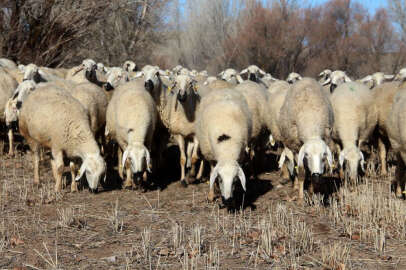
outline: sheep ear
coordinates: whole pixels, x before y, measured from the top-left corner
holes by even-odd
[[[150,153],[146,147],[145,146],[146,156],[146,162],[147,170],[150,174],[151,172],[151,162]]]
[[[341,151],[339,157],[339,161],[340,167],[343,167],[344,162],[345,158],[345,151]]]
[[[286,159],[286,153],[284,149],[283,151],[278,162],[278,165],[279,169],[282,168],[283,165]]]
[[[331,78],[328,78],[323,84],[323,86],[325,86],[331,83]]]
[[[124,151],[122,159],[122,166],[124,169],[125,165],[125,164],[129,154],[128,147],[126,147],[128,148]]]
[[[361,169],[364,173],[365,171],[365,162],[363,153],[360,151],[359,151],[361,157],[360,166],[361,164]]]
[[[372,80],[372,76],[370,75],[367,76],[360,80],[362,83],[366,83]]]
[[[260,69],[258,70],[261,75],[264,76],[266,75],[266,71],[265,73],[262,69]]]
[[[302,167],[303,165],[303,161],[305,153],[305,146],[303,145],[300,150],[298,156],[298,167]]]
[[[244,173],[241,167],[239,167],[238,172],[238,176],[240,180],[241,184],[242,188],[243,186],[244,191],[246,191],[246,178]]]
[[[236,78],[237,78],[238,83],[240,83],[244,82],[244,81],[241,76],[237,74]]]
[[[388,80],[393,80],[395,76],[396,75],[384,75],[384,79],[390,81]]]
[[[240,74],[240,75],[244,75],[244,74],[248,73],[248,69],[245,69],[241,71]]]
[[[272,147],[276,144],[276,143],[272,135],[272,133],[269,137],[269,141]]]
[[[218,164],[213,170],[211,173],[210,178],[210,189],[213,189],[214,184],[216,179],[218,175]]]
[[[75,179],[76,182],[80,180],[83,176],[86,170],[86,161],[84,161],[81,166],[79,172],[79,173]]]
[[[330,169],[331,168],[333,167],[333,160],[332,153],[329,147],[326,144],[327,159]]]
[[[344,81],[347,82],[351,82],[352,80],[346,75],[345,74]]]

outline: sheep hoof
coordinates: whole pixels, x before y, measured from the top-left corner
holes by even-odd
[[[187,181],[184,179],[183,178],[180,182],[182,186],[182,187],[186,188],[188,185]]]
[[[122,187],[124,188],[122,189],[127,190],[133,190],[134,189],[132,185],[126,185]]]

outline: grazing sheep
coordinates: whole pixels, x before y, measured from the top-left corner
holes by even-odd
[[[293,72],[289,74],[286,80],[289,84],[292,84],[302,79],[301,75],[297,73]]]
[[[13,135],[11,125],[7,123],[6,120],[6,114],[5,114],[7,106],[8,100],[12,97],[13,93],[17,86],[17,83],[15,79],[7,73],[0,68],[0,122],[6,123],[8,129],[9,143],[10,143],[9,148],[9,155],[13,155],[14,153],[14,148],[12,144],[13,140]]]
[[[15,62],[11,60],[4,58],[0,58],[0,67],[3,67],[9,69],[16,69],[18,68]]]
[[[330,76],[325,82],[324,80],[323,86],[329,86],[330,90],[330,93],[333,93],[334,89],[338,86],[342,84],[347,82],[351,82],[351,79],[347,76],[345,72],[340,70],[336,70],[330,74]]]
[[[225,70],[218,74],[218,77],[223,80],[229,82],[233,84],[237,84],[242,82],[244,81],[235,69],[229,68]]]
[[[374,102],[373,95],[366,85],[355,82],[350,82],[338,86],[330,97],[334,112],[334,121],[333,138],[341,142],[342,148],[339,155],[339,162],[342,169],[346,160],[349,169],[349,178],[351,183],[355,183],[359,174],[359,169],[365,172],[364,163],[365,165],[364,157],[360,149],[361,145],[368,140],[374,129],[377,123],[377,111]]]
[[[283,145],[294,152],[297,156],[298,168],[299,173],[297,178],[298,182],[299,195],[299,199],[303,200],[303,190],[306,170],[310,173],[312,182],[317,180],[324,172],[324,162],[326,158],[331,168],[332,162],[332,155],[330,150],[325,141],[329,140],[330,134],[334,121],[332,106],[327,96],[318,82],[313,79],[308,78],[305,78],[292,85],[286,96],[284,103],[281,108],[278,124],[281,133]]]
[[[80,158],[82,162],[80,169],[79,176],[72,180],[72,191],[76,190],[76,183],[85,173],[89,186],[92,191],[96,191],[101,177],[105,172],[106,166],[92,132],[87,114],[82,105],[75,99],[67,93],[52,86],[46,86],[38,88],[26,98],[20,111],[19,120],[19,128],[21,133],[27,141],[34,156],[34,183],[39,185],[39,147],[43,146],[51,149],[52,154],[52,158],[51,162],[53,174],[56,181],[55,188],[55,192],[60,192],[62,188],[62,176],[64,165],[63,160],[64,156],[70,159]]]
[[[245,175],[240,165],[242,163],[245,149],[248,145],[248,141],[251,135],[251,119],[249,110],[247,104],[240,94],[234,90],[224,89],[222,92],[214,91],[210,93],[202,99],[202,103],[197,114],[196,125],[196,135],[200,144],[200,149],[203,156],[211,163],[212,167],[210,178],[210,191],[208,197],[210,201],[214,201],[214,183],[218,178],[223,201],[227,206],[231,206],[233,199],[234,183],[238,178],[244,190],[246,190],[246,180]]]
[[[396,196],[400,198],[403,196],[402,191],[405,192],[405,177],[406,165],[405,167],[406,159],[406,123],[405,119],[406,111],[406,87],[397,92],[393,100],[393,105],[388,114],[386,127],[387,132],[392,148],[396,152],[397,156],[396,181]]]
[[[156,126],[157,118],[157,112],[155,104],[150,94],[144,89],[144,85],[142,81],[133,81],[128,83],[118,86],[108,106],[107,111],[106,135],[117,142],[124,153],[121,161],[119,165],[120,170],[127,165],[126,172],[126,180],[123,185],[123,188],[129,188],[133,186],[133,174],[137,183],[139,185],[144,173],[151,172],[151,160],[150,155],[154,131]]]

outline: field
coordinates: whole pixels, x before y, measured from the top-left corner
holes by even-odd
[[[218,203],[208,203],[206,199],[208,188],[206,182],[182,188],[177,180],[175,163],[169,165],[166,173],[165,186],[145,192],[122,190],[118,188],[106,188],[97,194],[92,194],[85,190],[75,193],[68,192],[71,188],[65,188],[62,194],[54,195],[49,158],[46,154],[40,168],[42,186],[34,187],[32,183],[32,167],[29,153],[18,152],[17,156],[10,158],[0,152],[0,269],[332,269],[336,270],[353,269],[406,269],[406,205],[404,200],[396,199],[391,189],[394,170],[393,166],[388,177],[378,178],[374,160],[369,160],[367,177],[354,189],[339,186],[339,180],[327,177],[317,189],[322,192],[306,198],[304,204],[297,204],[291,184],[281,179],[278,171],[270,170],[248,184],[244,207],[233,213],[219,207]]]

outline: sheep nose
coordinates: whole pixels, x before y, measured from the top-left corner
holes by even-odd
[[[182,93],[178,92],[177,97],[177,99],[181,102],[185,102],[187,98],[187,97],[186,93],[180,94]]]
[[[335,84],[331,84],[330,88],[330,92],[333,93],[333,92],[337,87],[337,85]]]
[[[148,91],[152,91],[154,87],[153,82],[151,80],[147,80],[145,83],[145,89]]]
[[[24,77],[23,81],[27,81],[29,79],[25,78]]]
[[[17,109],[20,109],[22,105],[22,102],[21,101],[17,101],[16,106]]]
[[[321,176],[319,173],[313,173],[312,176],[312,182],[316,184],[318,184],[320,182]]]
[[[108,82],[105,86],[105,90],[108,91],[110,91],[114,89],[114,87]]]
[[[249,80],[256,82],[257,81],[256,78],[255,74],[253,74],[251,73],[249,77]]]
[[[293,84],[293,81],[291,80],[286,81],[290,84]]]

